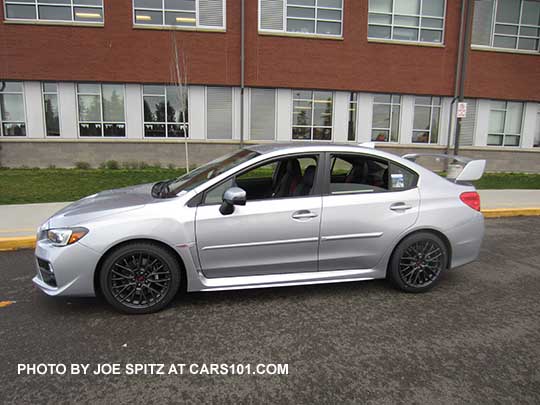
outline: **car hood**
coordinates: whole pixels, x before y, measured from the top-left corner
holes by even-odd
[[[52,216],[42,225],[42,229],[47,229],[79,225],[89,220],[118,213],[141,208],[147,204],[164,200],[152,197],[151,190],[154,183],[145,184],[118,189],[108,190],[89,196],[70,204],[59,211]]]

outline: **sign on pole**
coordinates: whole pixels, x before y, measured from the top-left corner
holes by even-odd
[[[457,118],[464,118],[466,117],[467,109],[467,103],[465,102],[458,102],[457,107],[457,115],[456,113]]]

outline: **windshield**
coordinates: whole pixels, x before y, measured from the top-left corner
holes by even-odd
[[[225,155],[206,164],[172,181],[169,185],[169,194],[176,194],[181,191],[189,191],[209,180],[259,155],[259,153],[246,149],[242,149],[226,155]]]

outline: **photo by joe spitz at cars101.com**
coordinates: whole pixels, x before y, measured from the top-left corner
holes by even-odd
[[[34,283],[49,296],[102,296],[118,311],[135,314],[155,312],[167,306],[179,291],[210,291],[358,281],[387,278],[391,284],[407,293],[423,293],[436,285],[443,272],[477,259],[484,233],[484,223],[479,196],[470,182],[479,179],[484,171],[485,161],[451,156],[462,164],[445,178],[414,162],[419,155],[399,156],[377,150],[371,145],[346,145],[323,143],[291,143],[249,146],[210,162],[178,178],[98,193],[72,203],[45,221],[39,229],[35,252],[37,267]]]

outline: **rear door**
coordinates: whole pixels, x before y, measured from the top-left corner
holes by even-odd
[[[326,188],[322,204],[321,238],[319,253],[319,271],[357,269],[370,269],[376,266],[385,251],[393,242],[397,236],[416,222],[419,211],[419,192],[416,186],[418,176],[413,172],[395,163],[365,154],[327,154]]]

